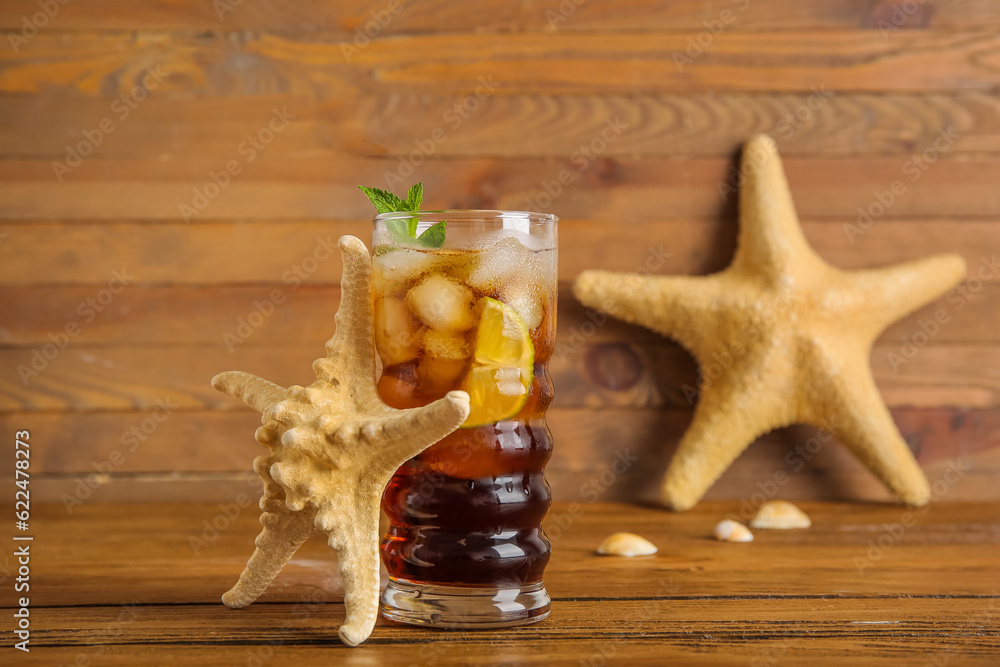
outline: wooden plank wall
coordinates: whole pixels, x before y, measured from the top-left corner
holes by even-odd
[[[807,236],[825,258],[843,268],[871,267],[949,250],[963,254],[976,277],[948,297],[888,329],[871,354],[877,380],[897,422],[933,480],[956,463],[965,471],[945,499],[1000,498],[1000,283],[992,266],[1000,246],[1000,4],[989,0],[702,0],[374,1],[180,0],[134,3],[121,0],[3,0],[0,11],[5,44],[0,47],[0,421],[3,433],[32,428],[37,493],[56,499],[230,498],[248,482],[256,416],[208,387],[215,372],[242,368],[283,383],[309,382],[309,364],[332,329],[341,265],[326,249],[343,233],[368,238],[370,208],[355,185],[424,181],[428,207],[523,208],[536,204],[561,216],[559,350],[552,365],[558,396],[549,417],[558,448],[548,474],[558,499],[647,499],[691,414],[684,387],[697,384],[696,365],[678,346],[631,326],[598,322],[572,299],[568,283],[584,267],[703,274],[725,267],[735,245],[735,197],[727,195],[739,144],[756,131],[777,139]],[[748,498],[784,471],[792,478],[777,494],[793,499],[887,498],[873,478],[837,443],[824,444],[799,471],[793,452],[816,434],[795,426],[757,442],[710,492],[716,498]],[[620,477],[608,471],[623,449],[643,458]],[[920,326],[941,308],[950,319],[924,341]],[[905,363],[892,363],[912,340],[923,343]],[[885,193],[897,179],[906,187],[890,204]]]

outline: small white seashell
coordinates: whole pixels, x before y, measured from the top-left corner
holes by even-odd
[[[770,501],[763,504],[750,524],[752,528],[769,529],[796,529],[807,528],[811,526],[811,521],[805,513],[793,504],[785,501]]]
[[[714,534],[717,539],[721,541],[732,542],[749,542],[753,541],[754,537],[750,530],[741,523],[731,520],[723,520],[717,524],[714,530]]]
[[[656,546],[641,536],[632,533],[620,532],[611,535],[604,539],[597,549],[598,554],[606,555],[632,557],[655,554],[658,550]]]

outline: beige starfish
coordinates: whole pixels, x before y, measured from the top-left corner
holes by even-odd
[[[868,363],[871,346],[884,327],[944,293],[964,276],[965,264],[959,256],[946,255],[881,269],[845,272],[826,264],[810,247],[803,236],[773,139],[761,134],[746,144],[741,163],[740,228],[737,251],[729,268],[711,276],[644,276],[597,271],[582,272],[574,286],[574,293],[583,304],[674,338],[694,355],[706,377],[691,425],[682,439],[662,483],[662,501],[679,511],[692,507],[739,454],[758,437],[772,429],[804,422],[832,432],[906,503],[920,505],[930,500],[927,481],[895,426],[875,384]]]
[[[256,432],[256,439],[272,451],[254,460],[254,469],[264,482],[264,494],[260,502],[262,531],[257,538],[255,550],[237,584],[221,598],[228,607],[241,608],[255,601],[308,537],[319,530],[327,533],[329,545],[337,551],[345,592],[346,619],[338,631],[343,642],[353,647],[369,638],[377,619],[379,591],[378,528],[380,499],[387,482],[400,465],[457,428],[469,415],[469,398],[465,392],[455,391],[425,407],[397,411],[383,403],[376,393],[372,322],[372,261],[365,245],[356,237],[344,236],[338,241],[344,258],[341,305],[336,316],[336,332],[326,344],[326,357],[313,362],[316,379],[309,387],[292,386],[286,389],[246,372],[224,372],[213,378],[212,385],[262,413],[262,425]]]

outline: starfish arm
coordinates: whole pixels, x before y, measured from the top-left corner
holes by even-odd
[[[781,392],[765,388],[760,381],[755,386],[739,385],[729,381],[735,374],[722,377],[719,383],[706,388],[699,399],[692,422],[678,446],[664,477],[661,489],[662,502],[675,510],[683,511],[692,508],[736,458],[757,438],[771,430],[791,423],[780,400]]]
[[[345,511],[345,507],[330,506],[317,515],[316,526],[327,531],[329,545],[337,551],[340,572],[344,587],[345,619],[337,634],[346,645],[354,647],[364,642],[371,635],[377,620],[380,594],[379,537],[379,501],[382,489],[376,486],[362,484],[358,490],[359,499],[349,511]]]
[[[372,273],[371,257],[364,243],[355,237],[344,235],[339,241],[344,264],[341,285],[341,302],[335,317],[335,332],[326,344],[326,356],[314,362],[313,369],[319,382],[330,384],[352,378],[336,377],[344,372],[345,366],[355,374],[374,377],[375,365],[373,332]],[[373,380],[353,383],[345,388],[360,401],[366,401],[377,394]]]
[[[870,322],[873,329],[870,333],[872,340],[889,325],[937,298],[959,282],[965,276],[966,268],[964,259],[954,254],[931,257],[908,263],[876,269],[843,273],[842,287],[831,292],[828,298],[846,304],[849,313],[859,315],[850,319],[857,323]]]
[[[423,407],[402,410],[380,422],[373,421],[361,430],[368,440],[377,437],[383,439],[371,469],[383,475],[384,479],[377,480],[384,486],[391,475],[404,463],[454,431],[467,419],[470,408],[470,399],[465,391],[451,391],[446,396]]]
[[[212,386],[217,390],[240,400],[261,414],[285,397],[286,390],[278,385],[252,374],[238,371],[228,371],[216,375],[211,382]]]
[[[222,596],[223,603],[230,608],[242,608],[254,602],[265,590],[306,539],[314,532],[314,513],[310,510],[294,511],[287,508],[284,501],[284,491],[267,475],[262,475],[265,480],[265,494],[260,501],[262,530],[255,542],[256,547],[236,585]],[[271,457],[263,456],[255,460],[255,468],[264,467]]]
[[[905,503],[917,506],[926,504],[930,498],[930,490],[926,478],[896,426],[879,392],[867,364],[860,360],[854,368],[845,368],[843,372],[814,379],[809,383],[814,413],[811,423],[832,433]]]
[[[740,192],[740,226],[737,249],[732,265],[734,271],[762,276],[772,284],[780,284],[784,276],[807,272],[825,264],[807,243],[798,220],[788,183],[773,139],[766,135],[756,135],[745,145],[741,159],[740,170],[743,180]]]
[[[595,270],[589,270],[581,273],[574,282],[573,291],[577,299],[585,306],[599,310],[624,321],[643,326],[688,345],[690,340],[698,337],[703,328],[709,327],[713,318],[702,318],[700,314],[713,308],[714,297],[720,293],[718,277],[662,276],[644,276]]]

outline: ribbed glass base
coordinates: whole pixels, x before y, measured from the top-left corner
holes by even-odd
[[[550,614],[550,598],[542,583],[512,588],[462,587],[419,584],[391,579],[381,598],[381,612],[389,620],[414,625],[447,629],[478,629],[511,627],[539,622]]]

